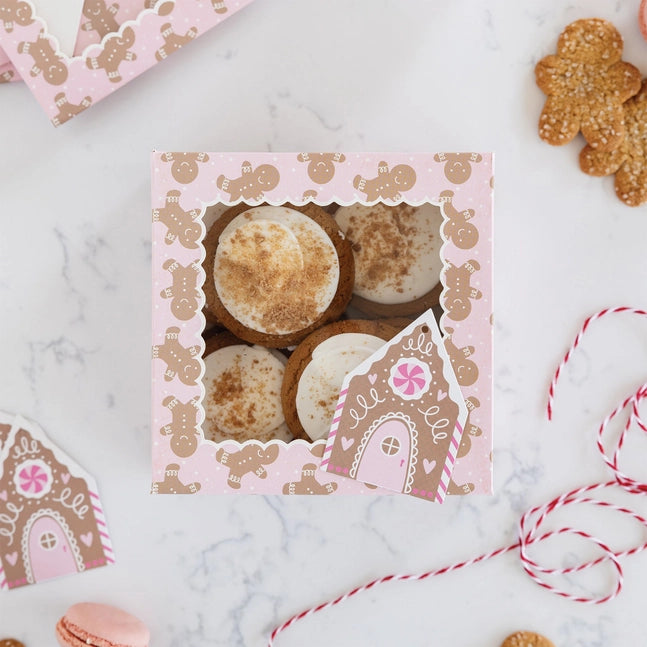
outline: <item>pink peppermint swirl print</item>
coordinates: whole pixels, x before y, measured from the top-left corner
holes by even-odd
[[[416,358],[405,358],[400,360],[392,367],[388,381],[389,385],[395,394],[407,400],[416,399],[420,398],[428,389],[431,381],[429,366]]]
[[[19,493],[23,496],[29,498],[39,498],[50,492],[52,481],[52,475],[49,466],[41,460],[27,460],[17,467],[14,479],[15,484]]]

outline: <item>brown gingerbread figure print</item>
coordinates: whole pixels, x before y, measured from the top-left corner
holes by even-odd
[[[135,31],[129,26],[124,29],[122,34],[108,37],[103,45],[103,50],[97,57],[87,57],[86,64],[89,69],[94,70],[103,69],[111,83],[116,83],[122,81],[122,77],[119,68],[122,63],[136,60],[137,55],[130,50],[135,41]]]
[[[114,3],[108,6],[105,0],[85,0],[83,8],[83,15],[89,20],[82,24],[81,28],[85,31],[96,31],[100,39],[107,35],[118,31],[120,26],[116,21],[115,17],[119,9],[119,4]]]
[[[410,189],[415,185],[416,179],[416,175],[415,171],[411,166],[404,164],[398,164],[390,170],[386,162],[382,161],[378,165],[378,174],[375,178],[367,179],[358,174],[354,179],[353,186],[359,191],[365,194],[367,201],[372,202],[381,199],[396,201],[402,199],[402,193]]]
[[[14,71],[12,70],[8,70],[0,74],[0,84],[9,83],[13,79],[14,75]]]
[[[478,163],[482,161],[482,155],[477,153],[441,153],[434,155],[434,160],[440,163],[444,163],[444,173],[446,178],[454,184],[461,184],[465,182],[470,178],[472,171],[472,164]]]
[[[475,213],[473,209],[469,209],[459,212],[454,206],[452,201],[455,192],[449,190],[441,191],[440,199],[444,215],[447,217],[443,225],[443,233],[446,238],[452,241],[455,246],[461,249],[471,249],[476,245],[479,239],[479,234],[477,229],[470,221],[473,217]]]
[[[224,0],[211,0],[211,3],[215,13],[220,14],[227,13],[228,9]]]
[[[7,33],[12,32],[16,24],[20,26],[27,26],[33,23],[33,13],[30,5],[22,0],[8,0],[2,5],[0,5],[0,24],[4,24],[4,28]]]
[[[186,321],[192,318],[197,311],[200,297],[200,293],[197,286],[198,277],[200,272],[200,266],[197,259],[191,264],[185,267],[180,264],[174,259],[167,259],[163,265],[163,269],[167,270],[171,273],[173,280],[172,285],[161,291],[161,297],[167,299],[171,299],[171,310],[176,317],[182,321]]]
[[[186,32],[184,36],[175,33],[171,23],[165,23],[161,28],[161,34],[164,40],[164,45],[156,51],[155,55],[158,62],[163,60],[189,42],[197,37],[198,31],[196,27],[192,27]],[[193,178],[187,181],[192,181]],[[208,158],[205,153],[204,155]]]
[[[324,484],[319,483],[315,476],[320,471],[314,463],[307,463],[302,468],[300,481],[285,483],[282,489],[283,494],[288,495],[326,495],[334,493],[337,490],[338,484],[334,482],[328,482]]]
[[[481,428],[471,422],[471,416],[474,410],[480,406],[480,402],[476,397],[471,396],[465,399],[468,410],[468,416],[465,425],[464,433],[462,435],[461,440],[457,454],[457,458],[461,458],[467,455],[471,449],[472,442],[472,438],[480,436],[482,432]]]
[[[445,283],[447,288],[443,295],[443,306],[449,318],[455,321],[461,321],[467,318],[471,312],[472,305],[471,300],[477,300],[482,298],[482,292],[470,285],[470,280],[473,274],[480,269],[480,264],[475,260],[466,261],[462,266],[457,267],[450,263],[447,264],[445,271]]]
[[[172,190],[167,192],[165,207],[153,209],[152,216],[154,222],[160,222],[166,226],[168,230],[164,239],[166,244],[171,244],[177,240],[182,246],[188,249],[195,249],[199,246],[197,242],[202,234],[202,230],[197,220],[200,214],[197,209],[193,209],[187,212],[181,208],[179,202],[181,194],[180,190]]]
[[[30,71],[30,74],[33,78],[42,74],[44,80],[52,85],[61,85],[68,79],[68,70],[61,56],[56,53],[48,36],[47,37],[42,29],[35,42],[21,42],[18,46],[18,52],[22,54],[27,54],[32,57],[34,63]]]
[[[227,480],[228,485],[234,489],[240,489],[242,478],[248,474],[253,474],[262,479],[267,477],[265,466],[271,464],[278,458],[279,450],[278,445],[273,444],[264,449],[260,445],[252,444],[233,452],[227,452],[223,448],[219,448],[216,453],[216,460],[221,464],[229,468],[229,474]]]
[[[343,153],[300,153],[297,157],[298,162],[308,162],[307,173],[312,181],[320,185],[328,183],[333,179],[335,172],[335,163],[342,163],[347,159]]]
[[[217,179],[217,187],[230,195],[230,200],[233,201],[241,199],[248,200],[261,201],[264,197],[264,192],[273,190],[279,184],[280,176],[278,169],[274,166],[269,164],[263,164],[254,169],[250,162],[244,161],[241,167],[241,177],[230,179],[221,174]]]
[[[607,176],[615,173],[615,191],[618,198],[629,206],[638,206],[647,202],[647,79],[644,79],[639,93],[623,104],[626,136],[622,143],[616,150],[608,152],[597,150],[588,145],[581,151],[579,159],[581,168],[585,173],[595,176]]]
[[[177,377],[183,384],[191,386],[196,385],[201,370],[198,358],[200,351],[200,347],[196,345],[186,348],[181,345],[179,341],[180,328],[176,327],[169,327],[166,332],[164,344],[153,346],[153,359],[160,359],[166,363],[167,367],[164,376],[165,381],[170,381]]]
[[[458,382],[460,386],[471,386],[478,380],[479,372],[477,365],[469,358],[475,353],[475,349],[472,345],[460,348],[456,346],[452,338],[454,331],[452,328],[446,328],[445,346],[447,351]]]
[[[164,480],[160,482],[154,482],[151,489],[151,493],[156,494],[196,494],[201,488],[200,483],[194,482],[187,484],[182,483],[179,478],[179,472],[180,468],[179,464],[168,464],[165,470]]]
[[[451,478],[448,485],[447,494],[452,495],[467,495],[472,493],[475,488],[474,483],[468,482],[459,485]]]
[[[172,421],[160,428],[160,434],[171,437],[170,443],[173,453],[182,458],[186,458],[190,456],[196,451],[200,434],[197,428],[198,423],[199,401],[197,397],[186,403],[182,403],[174,396],[167,396],[161,403],[172,412]]]
[[[210,160],[207,153],[181,153],[170,152],[162,154],[161,159],[164,162],[171,163],[171,174],[176,181],[182,184],[188,184],[197,178],[200,169],[199,165]]]
[[[56,126],[59,126],[72,118],[92,105],[92,98],[89,96],[84,97],[80,104],[73,104],[69,102],[64,92],[60,92],[55,97],[55,104],[60,112],[52,119],[52,123]]]

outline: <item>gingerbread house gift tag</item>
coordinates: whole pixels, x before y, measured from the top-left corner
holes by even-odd
[[[416,497],[442,502],[446,494],[468,412],[444,345],[441,334],[432,312],[428,311],[362,363],[345,377],[321,465],[328,472]]]
[[[16,417],[10,426],[4,418],[0,418],[0,589],[11,589],[107,565],[114,562],[110,539],[94,479],[56,446],[35,423]]]

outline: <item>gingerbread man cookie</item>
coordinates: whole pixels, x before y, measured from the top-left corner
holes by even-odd
[[[119,69],[120,64],[125,61],[136,61],[137,55],[130,50],[135,41],[135,33],[132,27],[126,27],[121,35],[116,35],[108,38],[103,45],[103,50],[97,57],[90,57],[86,59],[86,64],[88,68],[94,70],[103,69],[106,73],[109,80],[114,83],[120,82],[122,79]]]
[[[194,261],[191,265],[185,266],[180,265],[175,259],[168,259],[163,265],[163,269],[167,270],[172,274],[173,280],[172,286],[168,287],[161,291],[160,296],[166,299],[171,299],[171,310],[176,317],[183,321],[189,320],[198,310],[200,295],[197,284],[200,271],[200,266],[198,260]]]
[[[217,187],[226,193],[229,193],[231,202],[242,199],[246,200],[261,201],[264,197],[264,192],[273,190],[278,185],[280,177],[278,169],[272,165],[267,164],[263,164],[254,169],[249,161],[244,161],[241,167],[241,174],[240,178],[230,179],[221,174],[217,180]]]
[[[18,52],[27,54],[33,58],[34,64],[30,71],[30,75],[34,77],[38,76],[42,73],[44,80],[52,85],[61,85],[68,79],[68,70],[61,57],[56,53],[48,36],[41,30],[37,40],[32,42],[21,42],[18,46]]]
[[[445,328],[447,335],[445,341],[445,346],[447,351],[458,382],[460,386],[470,386],[477,381],[479,374],[478,367],[473,361],[468,358],[474,354],[475,349],[472,345],[460,348],[455,345],[452,338],[454,330],[450,328]]]
[[[534,632],[522,631],[510,635],[502,643],[501,647],[554,647],[554,644],[550,640],[543,636]]]
[[[22,0],[9,0],[0,7],[0,24],[3,24],[6,32],[11,34],[15,25],[24,26],[30,25],[34,22],[33,17],[33,13],[30,5]]]
[[[195,249],[199,246],[197,242],[202,234],[202,230],[200,224],[196,221],[201,213],[197,210],[193,209],[187,212],[181,208],[179,202],[181,194],[180,190],[172,190],[167,192],[165,207],[154,209],[152,213],[153,218],[153,222],[160,222],[166,226],[168,231],[164,239],[167,244],[171,244],[175,241],[178,240],[182,246],[188,249]]]
[[[308,162],[307,173],[312,181],[318,184],[325,184],[333,179],[335,172],[335,163],[342,163],[347,159],[343,153],[300,153],[297,157],[298,162]]]
[[[199,361],[197,358],[200,352],[200,347],[196,345],[186,348],[181,345],[179,341],[180,328],[176,327],[169,327],[166,332],[164,345],[153,345],[153,358],[162,360],[168,365],[164,375],[165,381],[171,381],[176,375],[183,384],[191,386],[196,384],[201,370]]]
[[[596,150],[611,151],[620,146],[625,136],[625,128],[622,104],[640,90],[640,72],[632,65],[621,60],[623,47],[622,36],[611,23],[602,19],[594,18],[578,20],[568,25],[559,37],[556,55],[547,56],[538,63],[535,69],[537,86],[548,96],[539,121],[539,137],[551,145],[562,145],[571,141],[580,130],[589,145]]]
[[[433,156],[434,160],[440,163],[444,163],[444,173],[446,178],[454,184],[461,184],[467,181],[471,177],[473,163],[478,163],[482,161],[482,155],[475,153],[440,153]]]
[[[116,21],[115,16],[119,9],[119,4],[114,3],[107,7],[106,0],[85,0],[83,8],[83,15],[90,20],[82,24],[81,28],[85,31],[96,31],[100,39],[111,33],[117,32],[120,26]]]
[[[467,209],[460,213],[453,205],[452,200],[455,192],[449,190],[441,191],[440,200],[443,208],[443,212],[447,219],[444,223],[443,228],[443,233],[446,238],[452,241],[455,246],[461,249],[471,249],[476,245],[479,239],[479,234],[477,229],[470,221],[476,212],[472,209]]]
[[[321,485],[315,478],[315,474],[320,471],[314,463],[308,463],[303,466],[301,480],[294,482],[289,482],[283,485],[282,493],[286,495],[324,495],[331,494],[336,491],[338,484],[334,482],[329,482]]]
[[[265,466],[271,464],[277,459],[279,452],[279,447],[275,444],[269,446],[265,449],[258,445],[253,444],[233,452],[228,452],[221,448],[216,451],[216,460],[223,465],[229,467],[229,474],[227,480],[228,485],[235,490],[241,488],[241,481],[242,477],[249,473],[255,474],[258,478],[265,479],[267,476]]]
[[[462,321],[468,317],[472,309],[471,299],[477,300],[482,298],[482,292],[470,285],[470,279],[475,272],[480,269],[480,264],[475,260],[469,260],[461,266],[457,267],[450,263],[447,264],[445,272],[445,283],[447,288],[443,295],[443,305],[448,317],[455,321]]]
[[[210,160],[207,153],[171,153],[164,153],[161,157],[161,161],[171,163],[171,174],[176,181],[182,184],[188,184],[197,178],[199,171],[199,163],[204,163]],[[170,40],[185,38],[176,35],[171,31],[166,30]],[[182,45],[179,45],[172,50],[166,50],[166,56]],[[164,35],[164,28],[167,27],[171,30],[170,23],[162,27],[162,35]],[[196,30],[194,35],[187,40],[190,40],[198,34]],[[168,44],[167,40],[165,46],[161,48],[163,50]],[[192,32],[193,28],[188,33]]]
[[[183,403],[174,396],[168,396],[163,400],[162,404],[170,410],[172,414],[172,421],[161,428],[160,433],[166,436],[171,436],[170,446],[173,452],[178,456],[184,458],[191,456],[197,448],[199,437],[199,432],[197,428],[198,413],[200,409],[198,397],[194,398],[187,403]]]
[[[163,481],[153,483],[151,491],[154,494],[194,494],[201,489],[200,483],[194,482],[184,485],[179,479],[179,474],[180,466],[177,464],[168,464],[165,470],[165,476]]]
[[[353,181],[353,186],[359,191],[365,194],[368,201],[371,202],[381,199],[397,201],[402,198],[401,192],[407,191],[413,187],[416,181],[416,174],[414,170],[411,166],[404,164],[399,164],[390,170],[386,162],[382,161],[378,163],[378,173],[377,177],[371,179],[367,179],[358,174]]]
[[[639,93],[627,101],[623,107],[625,117],[626,137],[618,149],[608,152],[597,150],[587,145],[580,153],[580,167],[585,173],[595,176],[605,176],[615,173],[615,191],[619,199],[629,206],[639,206],[647,201],[647,79],[644,79]]]
[[[89,96],[84,97],[80,104],[73,104],[69,102],[64,92],[59,92],[54,99],[56,105],[59,111],[57,115],[52,119],[52,123],[56,126],[61,125],[92,105],[92,98]]]

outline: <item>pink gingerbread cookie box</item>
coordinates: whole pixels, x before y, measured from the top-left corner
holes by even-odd
[[[440,503],[447,496],[492,493],[492,256],[493,156],[488,153],[152,153],[152,248],[153,280],[152,411],[153,493],[384,494],[393,491]],[[284,322],[285,311],[302,318],[296,332]],[[317,307],[302,313],[313,302]]]
[[[84,0],[74,47],[66,54],[61,48],[62,33],[50,33],[46,19],[39,16],[40,0],[0,0],[0,83],[23,80],[55,126],[61,125],[167,57],[251,2],[253,0],[120,0],[114,3],[109,0]]]

